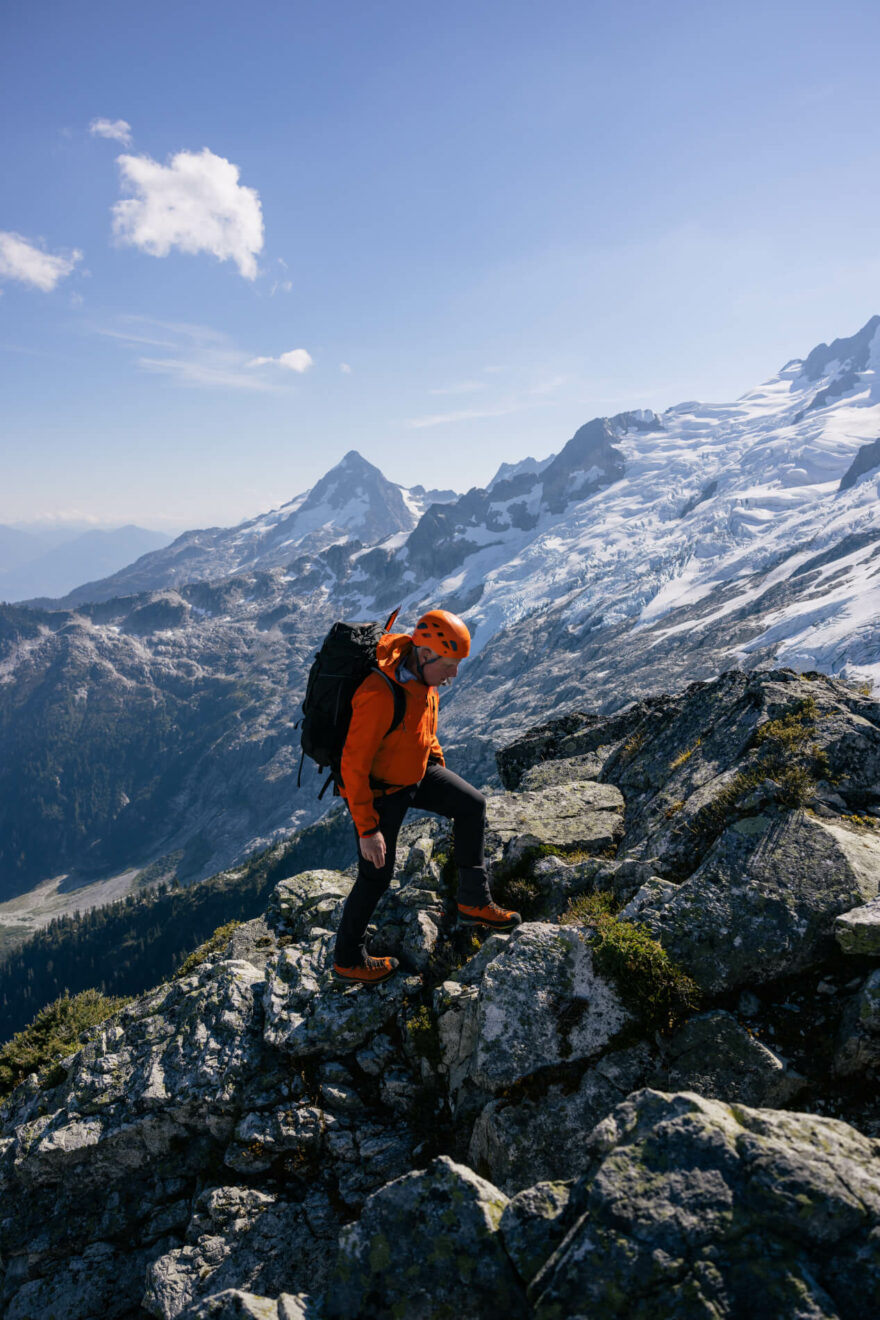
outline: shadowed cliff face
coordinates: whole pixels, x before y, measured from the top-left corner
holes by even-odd
[[[498,755],[505,789],[487,799],[487,846],[496,896],[519,905],[526,919],[514,933],[481,939],[455,926],[450,838],[433,818],[412,819],[402,833],[397,879],[376,912],[372,948],[400,958],[399,975],[373,990],[335,982],[329,970],[333,939],[353,874],[321,867],[288,876],[272,891],[266,912],[206,949],[182,977],[150,990],[84,1036],[78,1051],[20,1084],[0,1108],[0,1294],[5,1316],[152,1317],[341,1317],[364,1313],[496,1317],[500,1297],[510,1315],[555,1320],[585,1303],[598,1318],[651,1317],[661,1288],[665,1315],[685,1320],[699,1303],[736,1316],[764,1287],[773,1319],[811,1313],[858,1320],[880,1294],[875,1243],[880,1227],[880,783],[880,708],[847,683],[778,669],[693,684],[681,695],[657,694],[611,716],[574,712],[535,729]]]

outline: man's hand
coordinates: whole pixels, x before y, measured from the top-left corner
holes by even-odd
[[[386,844],[382,831],[359,839],[359,845],[362,856],[376,868],[381,869],[384,865],[386,857]]]

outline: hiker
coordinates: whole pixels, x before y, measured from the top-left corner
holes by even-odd
[[[485,796],[447,768],[437,736],[438,688],[451,682],[470,649],[470,634],[462,618],[443,610],[430,610],[419,620],[412,635],[386,633],[377,644],[378,673],[371,673],[358,687],[352,700],[352,715],[341,758],[340,791],[347,801],[358,839],[358,875],[344,907],[335,947],[334,976],[347,981],[374,984],[390,978],[399,964],[393,957],[371,957],[365,948],[365,934],[370,918],[393,876],[397,837],[407,810],[413,806],[453,820],[454,856],[459,870],[458,923],[506,931],[520,924],[520,914],[501,908],[492,901],[484,860]],[[394,727],[395,700],[389,680],[403,688],[406,703],[402,720]]]

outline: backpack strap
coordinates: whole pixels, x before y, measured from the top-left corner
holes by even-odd
[[[389,736],[403,722],[406,708],[406,697],[401,687],[378,667],[374,667],[372,671],[378,674],[384,679],[390,688],[394,706],[394,710],[392,722],[384,736]]]

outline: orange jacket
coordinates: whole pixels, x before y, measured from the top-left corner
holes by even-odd
[[[358,833],[362,837],[376,830],[380,821],[372,800],[377,793],[418,783],[424,776],[429,758],[444,765],[443,753],[436,736],[439,701],[436,688],[427,686],[414,678],[400,685],[407,699],[402,723],[388,736],[388,731],[394,716],[394,699],[386,681],[377,674],[370,674],[358,688],[352,701],[352,717],[341,760],[341,793],[346,799]],[[387,634],[380,640],[377,650],[377,665],[395,684],[397,667],[412,649],[412,639],[409,635]]]

